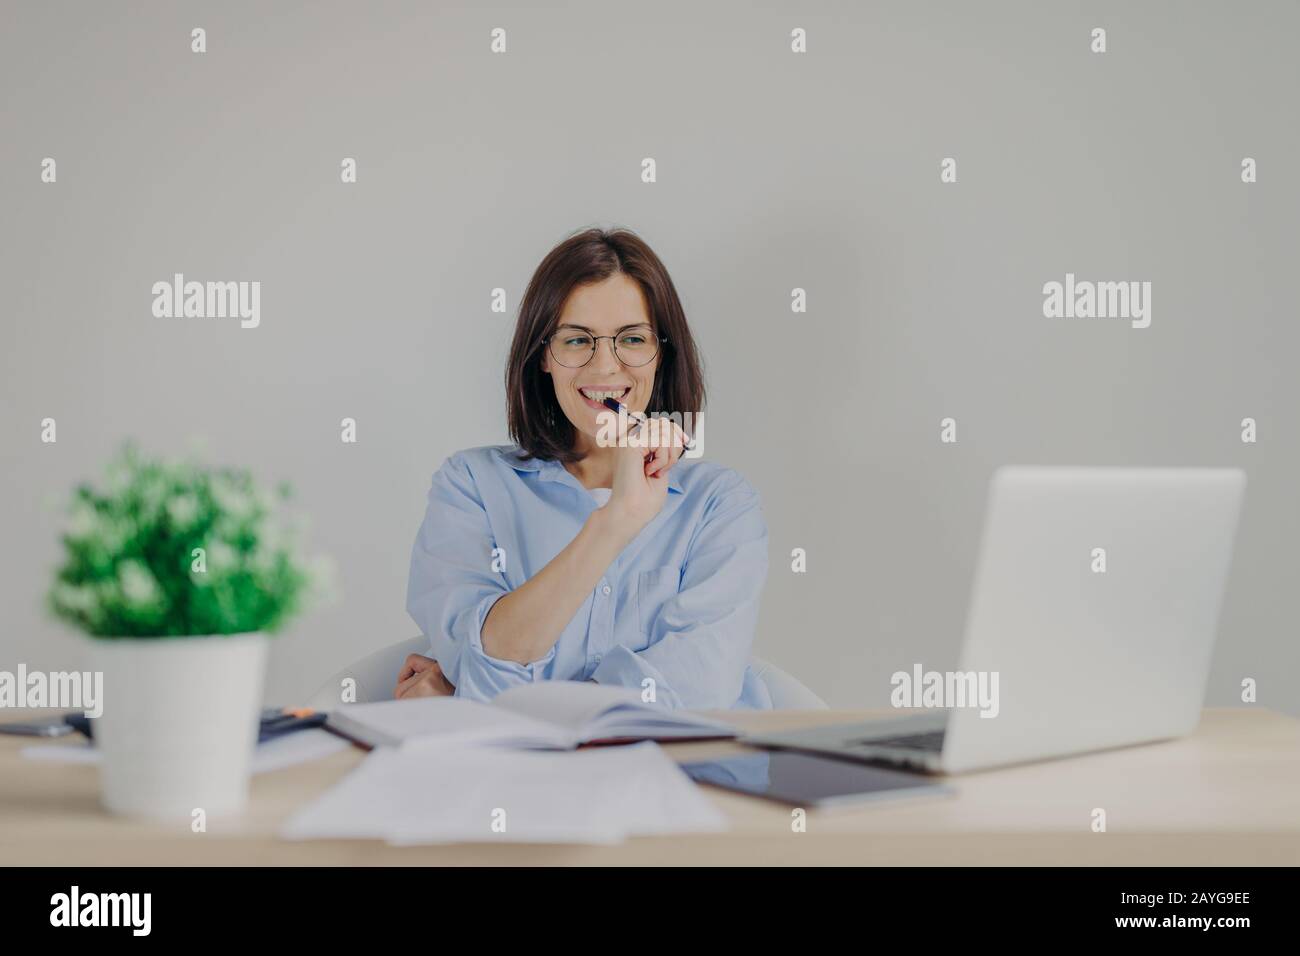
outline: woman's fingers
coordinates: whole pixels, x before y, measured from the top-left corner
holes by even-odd
[[[652,435],[655,445],[646,470],[647,477],[658,477],[666,473],[684,454],[686,439],[686,433],[670,419],[662,418],[653,420],[663,424],[652,426],[656,434]]]
[[[394,699],[402,699],[408,692],[412,684],[419,679],[419,674],[398,681],[394,691]]]
[[[418,654],[409,654],[405,660],[398,676],[394,696],[400,698],[403,694],[403,685],[428,670],[432,666],[437,667],[437,660]]]
[[[434,659],[413,653],[407,656],[399,673],[398,680],[399,684],[408,678],[427,669],[431,665],[437,665]]]
[[[394,692],[394,698],[433,696],[453,696],[455,689],[446,678],[436,660],[421,657],[419,670],[399,681]]]
[[[429,684],[428,672],[421,672],[399,683],[395,693],[396,698],[428,696],[430,691],[421,690]]]
[[[655,449],[651,459],[647,463],[647,478],[661,478],[674,464],[677,456],[675,450],[666,448]]]
[[[610,501],[603,507],[610,508],[610,514],[621,514],[642,527],[658,513],[666,499],[667,472],[682,454],[680,432],[675,432],[676,425],[668,419],[656,416],[639,423],[636,429],[629,428],[629,441],[617,451]]]

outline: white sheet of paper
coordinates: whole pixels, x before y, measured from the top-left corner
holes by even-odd
[[[252,768],[253,773],[264,773],[316,760],[347,749],[353,746],[349,741],[319,727],[314,727],[279,736],[258,744],[255,751]]]
[[[726,818],[655,743],[647,742],[625,746],[550,753],[461,748],[433,750],[378,748],[351,774],[293,815],[280,832],[285,839],[338,838],[375,838],[399,845],[475,842],[618,843],[627,836],[679,832],[715,832],[726,828]]]

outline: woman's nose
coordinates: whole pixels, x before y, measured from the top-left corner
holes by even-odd
[[[598,368],[607,368],[618,371],[620,363],[614,350],[614,343],[612,339],[602,339],[597,341],[597,348],[591,364]]]

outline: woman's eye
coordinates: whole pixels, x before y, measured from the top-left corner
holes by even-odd
[[[622,340],[624,344],[631,345],[637,345],[644,344],[646,340],[643,335],[634,333],[623,336]]]
[[[590,339],[580,336],[577,337],[571,337],[564,340],[564,345],[571,347],[590,346]]]

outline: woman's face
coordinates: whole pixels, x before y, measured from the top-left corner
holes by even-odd
[[[646,412],[661,356],[657,349],[653,359],[642,366],[629,366],[614,355],[611,338],[598,338],[595,354],[581,367],[569,367],[556,360],[549,344],[544,351],[542,369],[551,375],[560,406],[579,434],[594,439],[601,428],[597,416],[606,409],[597,393],[610,393],[632,411]],[[605,280],[577,287],[569,296],[552,337],[557,348],[563,349],[566,342],[580,344],[579,338],[585,331],[595,336],[627,336],[619,343],[625,358],[630,358],[638,342],[632,327],[640,326],[654,331],[640,286],[626,275],[616,274]]]

